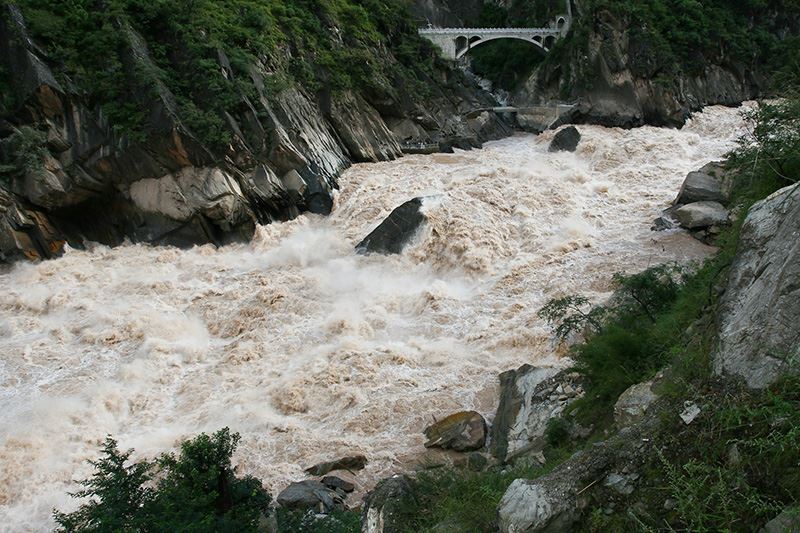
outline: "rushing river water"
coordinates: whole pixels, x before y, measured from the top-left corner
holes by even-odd
[[[740,110],[714,107],[695,117],[682,131],[646,127],[630,131],[582,126],[583,140],[576,154],[548,154],[551,132],[541,136],[522,135],[489,144],[484,150],[445,155],[413,156],[394,162],[356,166],[344,174],[334,212],[329,218],[308,215],[288,223],[260,227],[252,243],[216,249],[208,245],[190,250],[133,246],[71,250],[61,259],[35,264],[20,264],[0,275],[0,531],[47,530],[52,508],[74,508],[66,492],[91,471],[87,463],[108,433],[146,457],[170,449],[180,440],[227,426],[243,435],[236,457],[240,472],[260,476],[273,491],[303,477],[303,467],[344,454],[365,453],[371,461],[360,479],[366,484],[407,465],[423,450],[421,431],[432,418],[474,407],[490,418],[496,406],[496,374],[524,363],[560,364],[537,310],[551,297],[578,292],[598,299],[608,294],[610,275],[672,260],[687,261],[704,258],[711,250],[680,232],[651,233],[650,223],[674,197],[686,173],[727,153],[743,127]],[[355,256],[352,247],[397,205],[422,194],[430,224],[403,256]]]

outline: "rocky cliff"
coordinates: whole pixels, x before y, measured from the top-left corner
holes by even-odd
[[[328,214],[339,173],[354,162],[390,160],[409,150],[448,148],[455,142],[468,146],[509,134],[509,126],[492,116],[462,121],[464,112],[493,103],[491,97],[435,58],[433,51],[408,28],[403,37],[414,45],[407,62],[427,60],[433,67],[412,72],[395,58],[388,42],[376,47],[373,57],[362,58],[377,63],[394,78],[370,85],[323,83],[293,75],[297,62],[254,56],[239,57],[241,49],[205,48],[199,60],[187,60],[167,32],[146,27],[159,37],[153,42],[128,18],[109,12],[101,21],[113,29],[97,39],[112,35],[116,46],[98,54],[102,60],[94,80],[87,76],[78,48],[66,56],[60,34],[42,46],[29,26],[28,13],[36,19],[41,34],[55,23],[38,11],[13,4],[4,5],[0,23],[0,86],[4,91],[0,124],[0,259],[53,257],[67,244],[81,247],[86,240],[115,245],[124,241],[182,245],[247,239],[257,224],[290,219],[305,211]],[[209,69],[209,79],[193,79],[197,64]],[[318,68],[318,78],[330,77],[332,69]],[[82,45],[103,47],[86,35]],[[116,76],[110,83],[101,77],[110,71]],[[288,74],[276,75],[276,63]],[[197,22],[191,32],[205,31]],[[338,46],[347,54],[344,38]],[[307,59],[303,67],[317,64]]]
[[[634,127],[646,124],[660,126],[682,126],[693,111],[712,104],[733,105],[768,94],[775,88],[775,73],[791,62],[800,43],[800,11],[793,3],[777,0],[761,3],[720,1],[695,3],[660,0],[645,3],[616,0],[570,0],[574,20],[569,34],[546,54],[525,44],[501,41],[479,48],[472,54],[477,71],[512,93],[512,103],[522,107],[559,101],[578,104],[569,120],[579,123],[593,123],[610,126]],[[566,0],[545,0],[533,3],[520,0],[487,1],[483,2],[482,14],[467,23],[486,26],[543,27],[567,11]],[[443,14],[459,2],[444,2]]]

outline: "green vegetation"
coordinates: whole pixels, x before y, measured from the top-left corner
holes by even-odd
[[[297,83],[311,91],[356,88],[383,94],[402,84],[418,89],[431,73],[435,56],[429,43],[419,38],[405,0],[382,1],[376,0],[163,0],[112,0],[100,3],[89,0],[18,0],[34,38],[43,46],[51,62],[62,67],[57,74],[71,80],[69,84],[85,94],[91,104],[101,105],[114,127],[140,141],[149,131],[148,114],[154,100],[166,87],[175,96],[178,111],[188,128],[212,148],[223,150],[230,138],[224,112],[236,115],[243,105],[242,96],[256,100],[255,70],[267,78],[266,85],[273,88]]]
[[[278,532],[283,533],[359,533],[361,529],[360,513],[356,511],[336,511],[324,516],[318,516],[312,512],[292,511],[280,507],[277,511],[278,521]]]
[[[78,498],[89,498],[77,511],[67,514],[55,511],[55,519],[63,532],[139,531],[144,532],[199,531],[257,531],[259,520],[269,512],[270,496],[254,477],[237,477],[230,459],[241,437],[226,428],[212,435],[203,434],[182,444],[179,456],[165,454],[155,461],[129,462],[133,451],[121,452],[112,438],[107,438],[102,449],[102,458],[91,463],[95,468],[94,476],[81,482],[84,489],[72,495]]]
[[[22,177],[28,173],[36,172],[41,170],[43,160],[47,153],[46,146],[46,135],[33,127],[27,126],[22,126],[7,137],[0,140],[0,183],[7,184],[15,178]]]
[[[493,468],[483,472],[477,472],[466,469],[436,468],[422,471],[411,480],[412,492],[402,503],[398,516],[406,533],[432,533],[440,531],[465,532],[495,532],[496,509],[508,486],[516,479],[523,478],[527,479],[545,475],[556,465],[567,456],[563,450],[557,449],[549,453],[551,461],[545,466],[520,463],[511,468]]]
[[[748,68],[759,65],[764,73],[775,74],[779,89],[787,72],[799,69],[797,51],[800,47],[800,39],[797,35],[800,18],[800,3],[795,0],[716,0],[700,2],[695,0],[588,0],[581,3],[581,15],[575,19],[569,38],[556,44],[552,53],[545,57],[528,44],[491,43],[472,52],[476,72],[506,89],[514,89],[525,76],[515,76],[516,72],[527,74],[544,60],[555,69],[579,69],[576,82],[591,85],[591,65],[582,65],[592,32],[608,35],[614,25],[608,15],[621,22],[619,30],[627,26],[630,40],[630,67],[636,76],[670,85],[678,74],[697,75],[710,63],[723,64],[737,63]],[[565,2],[561,0],[534,2],[516,0],[506,9],[494,6],[487,8],[479,22],[492,26],[541,26],[549,23],[559,14],[565,12]],[[786,37],[778,37],[781,25],[791,30]]]

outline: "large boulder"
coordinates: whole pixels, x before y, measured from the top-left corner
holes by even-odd
[[[481,449],[485,445],[487,434],[487,426],[483,416],[474,411],[464,411],[449,416],[427,427],[424,432],[428,440],[424,446],[428,448],[435,447],[445,449],[450,449],[461,452]]]
[[[800,186],[793,185],[752,206],[742,228],[738,250],[731,266],[726,290],[721,300],[718,325],[719,343],[714,355],[714,366],[717,373],[738,376],[744,379],[750,387],[761,388],[769,386],[783,373],[799,366],[790,364],[800,358],[800,243]]]
[[[311,480],[292,483],[278,495],[277,500],[278,504],[284,507],[295,510],[313,510],[320,513],[327,513],[344,507],[342,496],[334,490],[329,488],[319,481]]]
[[[549,420],[561,415],[567,406],[583,394],[580,377],[576,374],[550,367],[534,367],[530,365],[524,365],[518,369],[506,372],[500,375],[501,398],[491,431],[490,451],[499,461],[506,461],[522,453],[540,451],[544,446],[544,437]]]
[[[569,126],[559,131],[554,137],[549,147],[549,152],[559,152],[564,151],[573,152],[576,150],[581,138],[580,132],[573,126]]]
[[[636,384],[627,389],[619,398],[614,407],[614,419],[618,428],[622,428],[635,424],[642,420],[657,397],[653,390],[653,382],[649,381],[642,383]]]
[[[362,513],[362,533],[400,533],[406,531],[406,525],[399,514],[404,499],[408,498],[413,493],[408,477],[397,475],[380,482],[365,498]]]
[[[408,243],[417,233],[420,228],[427,220],[421,210],[423,203],[423,198],[415,198],[398,207],[374,230],[356,246],[356,252],[363,254],[375,253],[382,254],[400,254]]]
[[[718,202],[708,201],[702,201],[686,205],[676,210],[675,215],[683,228],[690,229],[695,229],[728,224],[729,220],[728,212],[723,205]]]
[[[717,177],[701,170],[689,173],[684,182],[675,203],[676,205],[683,204],[688,204],[705,201],[717,202],[721,204],[727,204],[729,200],[728,196],[723,190],[722,185]]]

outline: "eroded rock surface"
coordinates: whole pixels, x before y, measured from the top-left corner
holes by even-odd
[[[768,386],[782,373],[799,367],[796,363],[800,357],[800,187],[794,185],[781,190],[752,207],[742,228],[738,250],[730,270],[727,288],[720,303],[719,324],[719,344],[714,356],[714,365],[717,372],[743,378],[750,387],[761,388]]]

